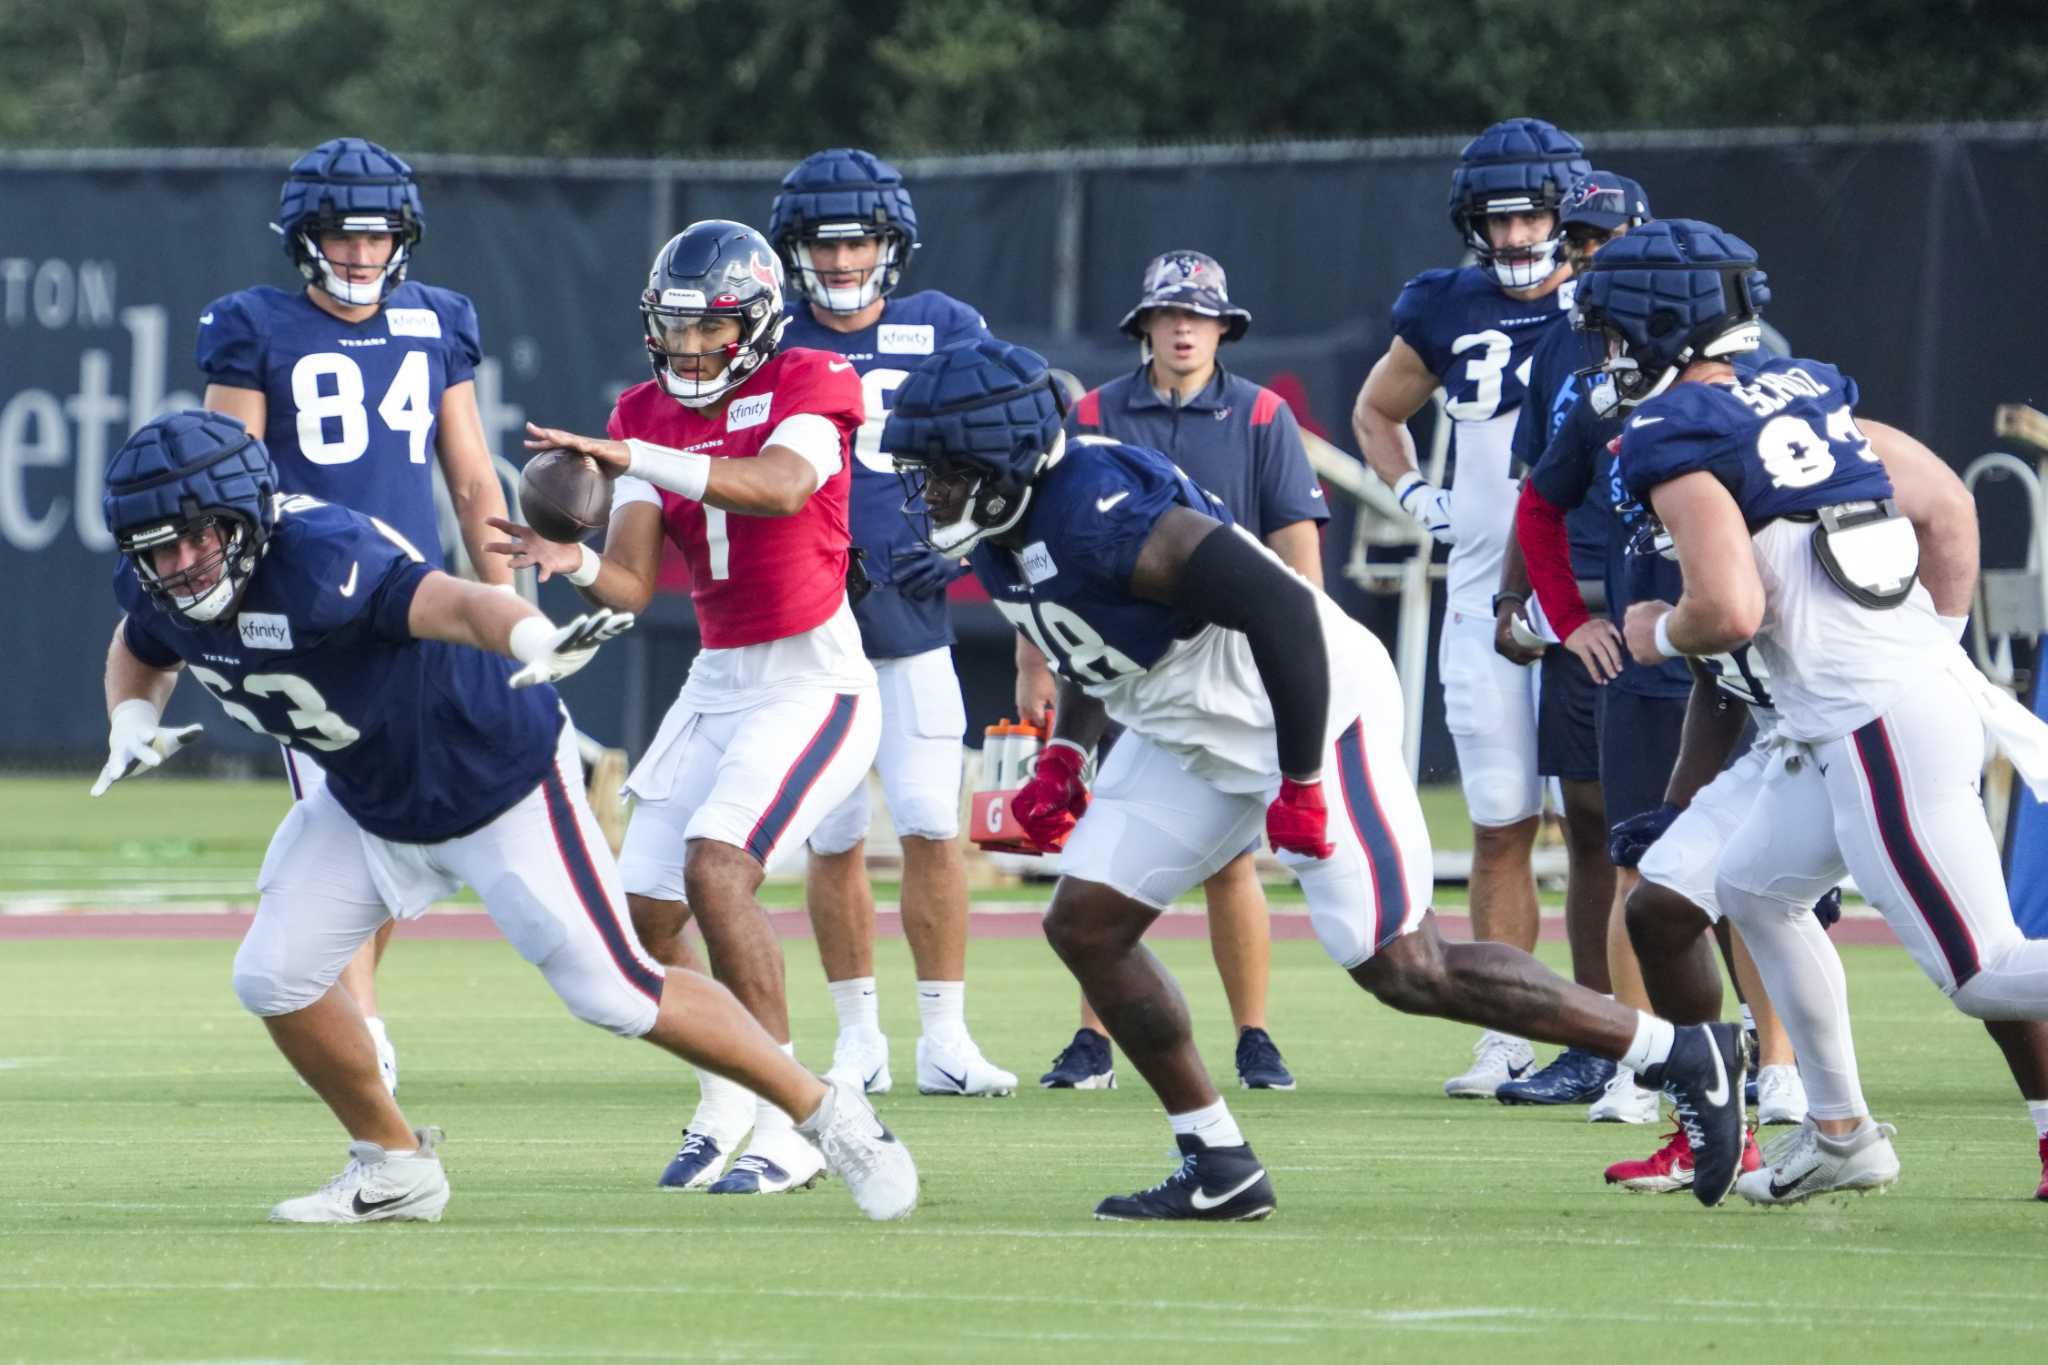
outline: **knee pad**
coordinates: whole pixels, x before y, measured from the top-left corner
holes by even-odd
[[[273,1017],[301,1010],[318,1001],[330,987],[304,982],[287,982],[272,971],[245,965],[238,959],[233,972],[232,985],[238,1000],[247,1011],[259,1017]]]
[[[807,846],[812,852],[829,856],[846,853],[860,844],[867,836],[871,822],[871,807],[867,783],[864,779],[851,794],[820,821],[807,840]]]
[[[946,841],[956,838],[959,831],[958,796],[949,798],[933,792],[915,791],[893,795],[890,804],[891,815],[899,835]]]
[[[1767,923],[1773,919],[1789,919],[1811,913],[1811,902],[1791,900],[1775,894],[1753,891],[1735,884],[1723,876],[1717,876],[1715,882],[1715,897],[1720,914],[1739,928],[1750,924]]]
[[[1539,813],[1542,806],[1542,786],[1532,767],[1519,763],[1511,753],[1489,748],[1472,753],[1470,763],[1464,751],[1460,751],[1460,777],[1471,823],[1482,827],[1501,827],[1516,824]]]

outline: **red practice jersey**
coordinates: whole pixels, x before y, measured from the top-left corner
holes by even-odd
[[[798,414],[816,414],[832,422],[840,434],[840,465],[794,516],[775,517],[730,513],[658,488],[666,536],[682,551],[690,573],[693,602],[706,648],[733,648],[799,635],[830,620],[843,601],[849,553],[848,502],[851,477],[851,443],[865,416],[861,378],[847,360],[826,352],[798,348],[778,352],[734,391],[715,420],[676,401],[653,379],[621,394],[606,428],[614,440],[637,439],[679,450],[700,451],[715,459],[751,458],[761,452],[780,421]]]

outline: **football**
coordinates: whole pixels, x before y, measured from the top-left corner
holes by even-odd
[[[564,449],[555,448],[540,451],[524,467],[518,492],[523,522],[544,538],[561,543],[578,543],[607,524],[611,510],[612,486],[593,459]]]

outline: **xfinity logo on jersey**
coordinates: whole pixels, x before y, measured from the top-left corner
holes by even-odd
[[[438,314],[433,309],[388,307],[383,310],[390,336],[438,338],[443,334]]]
[[[276,651],[288,651],[294,648],[289,620],[284,614],[247,612],[238,615],[238,625],[241,641],[246,648]]]
[[[1036,542],[1027,546],[1016,555],[1020,569],[1028,583],[1034,585],[1041,583],[1056,575],[1058,571],[1044,542]]]
[[[727,429],[729,433],[760,425],[766,422],[770,414],[773,396],[772,392],[735,400],[729,405],[727,413]]]
[[[884,353],[929,355],[935,350],[935,327],[930,324],[885,324],[879,327],[877,335],[877,350]]]

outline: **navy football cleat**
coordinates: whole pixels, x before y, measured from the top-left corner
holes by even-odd
[[[1208,1148],[1192,1135],[1176,1135],[1176,1141],[1183,1162],[1165,1181],[1150,1189],[1102,1200],[1095,1209],[1095,1218],[1106,1221],[1169,1220],[1259,1221],[1275,1210],[1275,1196],[1266,1172],[1248,1145],[1224,1148]]]
[[[1744,1094],[1746,1104],[1754,1108],[1759,1102],[1760,1066],[1760,1051],[1758,1035],[1755,1029],[1745,1029],[1745,1039],[1750,1052],[1749,1060],[1745,1074]]]
[[[1267,1089],[1289,1091],[1295,1089],[1296,1083],[1268,1032],[1264,1028],[1248,1027],[1240,1032],[1236,1050],[1236,1067],[1241,1085],[1247,1089]]]
[[[1055,1059],[1051,1069],[1041,1077],[1040,1083],[1043,1088],[1115,1089],[1115,1079],[1109,1042],[1105,1036],[1089,1028],[1082,1028]]]
[[[1744,1031],[1736,1024],[1714,1023],[1678,1028],[1667,1062],[1642,1074],[1648,1084],[1661,1087],[1671,1099],[1678,1122],[1687,1135],[1694,1157],[1693,1192],[1702,1205],[1716,1206],[1726,1197],[1740,1172],[1746,1134],[1743,1079],[1749,1048]]]
[[[657,1183],[659,1188],[682,1191],[702,1190],[718,1179],[724,1166],[726,1154],[716,1139],[706,1134],[686,1129],[680,1149],[661,1174]]]
[[[1515,1105],[1557,1105],[1586,1103],[1600,1097],[1616,1071],[1616,1062],[1570,1046],[1536,1073],[1502,1083],[1494,1094],[1501,1103]]]

